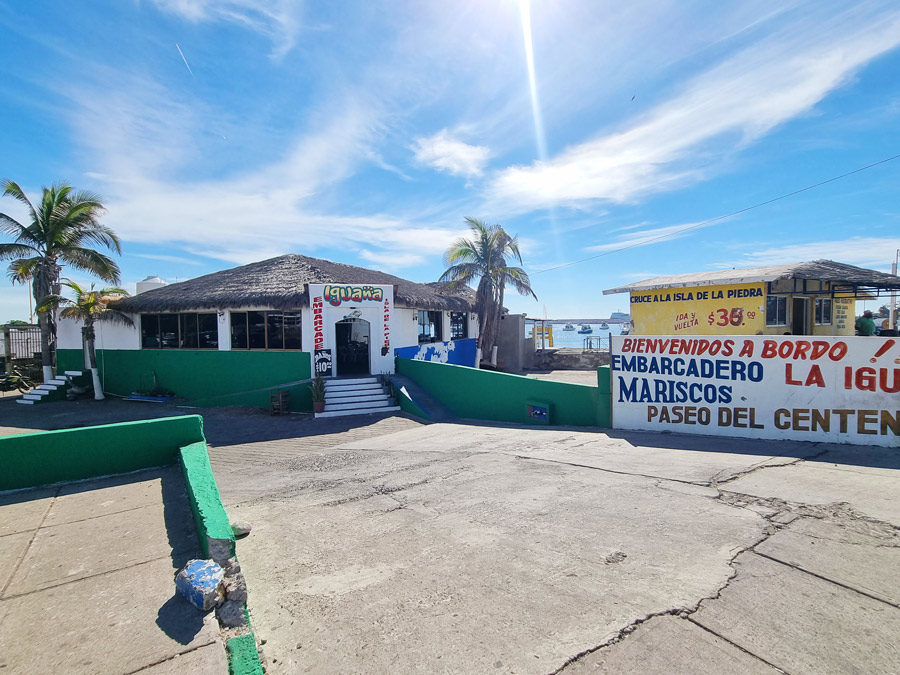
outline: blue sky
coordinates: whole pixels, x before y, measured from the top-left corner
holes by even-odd
[[[900,159],[730,219],[680,233],[676,231],[900,153],[900,5],[894,0],[852,2],[765,0],[745,2],[530,0],[304,2],[287,0],[95,0],[88,3],[0,1],[0,176],[18,181],[31,195],[58,179],[101,194],[109,210],[103,220],[123,238],[122,272],[125,287],[153,273],[172,282],[291,251],[373,268],[418,281],[434,280],[442,273],[441,255],[472,215],[517,233],[539,302],[506,295],[511,310],[553,317],[597,316],[628,308],[627,296],[601,296],[601,290],[655,275],[825,258],[888,271],[900,241]],[[0,295],[0,320],[28,317],[27,290],[7,285]],[[23,218],[19,204],[4,197],[0,211]],[[603,253],[602,257],[557,270],[551,267]]]

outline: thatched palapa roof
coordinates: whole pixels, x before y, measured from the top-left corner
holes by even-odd
[[[805,262],[748,268],[738,268],[705,272],[682,274],[650,278],[624,286],[603,291],[603,295],[627,292],[683,287],[748,283],[771,282],[783,279],[813,280],[831,283],[835,290],[849,293],[870,290],[883,290],[900,289],[900,277],[882,272],[827,260],[817,260]]]
[[[417,283],[378,271],[295,254],[289,254],[266,260],[225,270],[151,290],[116,302],[114,308],[127,313],[189,311],[203,309],[235,309],[243,307],[261,307],[286,310],[310,306],[306,284],[350,284],[395,285],[394,303],[415,308],[439,310],[473,311],[475,299],[474,291],[467,287],[461,287],[451,292],[444,283]]]

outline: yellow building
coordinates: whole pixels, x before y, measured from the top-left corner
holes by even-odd
[[[900,277],[893,275],[826,260],[658,277],[603,291],[604,295],[629,292],[634,335],[707,335],[738,334],[853,335],[856,315],[855,304],[857,300],[872,299],[900,290]]]

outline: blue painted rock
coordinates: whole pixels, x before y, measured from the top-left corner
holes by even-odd
[[[176,576],[176,588],[184,597],[200,610],[207,611],[213,608],[224,600],[224,570],[217,564],[210,560],[191,560],[186,565]]]

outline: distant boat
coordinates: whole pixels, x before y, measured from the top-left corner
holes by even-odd
[[[574,325],[570,324],[566,324],[562,330],[565,331],[574,331],[575,329]]]
[[[588,334],[593,333],[593,329],[590,325],[584,324],[582,325],[581,325],[578,331],[579,334]]]
[[[599,327],[599,330],[609,330],[609,327],[607,323],[606,322],[602,322]]]

